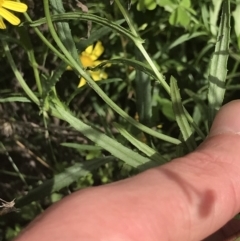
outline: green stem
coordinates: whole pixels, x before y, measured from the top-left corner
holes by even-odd
[[[130,19],[128,14],[127,11],[125,11],[124,7],[122,5],[119,0],[115,0],[116,3],[118,7],[122,14],[123,14],[124,18],[128,24],[129,27],[132,33],[138,37],[138,35],[137,31],[136,31],[134,26],[131,21],[131,19]]]

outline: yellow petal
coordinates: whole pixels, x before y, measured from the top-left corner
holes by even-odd
[[[100,81],[98,80],[106,79],[108,77],[107,73],[103,72],[105,71],[100,70],[98,71],[89,71],[89,72],[91,76],[94,81]]]
[[[0,29],[6,29],[6,26],[3,21],[1,17],[0,18]]]
[[[89,71],[90,74],[93,80],[96,81],[100,79],[98,71],[92,72],[94,71]]]
[[[108,74],[106,72],[102,71],[100,75],[101,79],[107,79],[108,78]]]
[[[80,62],[82,63],[83,67],[86,67],[84,68],[89,67],[90,67],[94,65],[94,63],[91,58],[87,55],[82,55],[84,54],[80,55]]]
[[[97,60],[102,54],[104,52],[104,48],[101,42],[99,41],[98,41],[95,46],[92,52],[91,57],[93,60]]]
[[[78,87],[79,88],[80,88],[86,84],[86,80],[85,79],[81,77]]]
[[[10,12],[3,8],[0,8],[0,16],[1,16],[13,25],[18,25],[20,23],[20,19],[18,18]]]
[[[5,0],[1,5],[2,5],[2,7],[18,12],[26,12],[28,7],[26,4],[18,2],[10,1]]]
[[[93,45],[91,45],[87,47],[83,53],[87,54],[85,55],[90,55],[92,53],[93,49]]]

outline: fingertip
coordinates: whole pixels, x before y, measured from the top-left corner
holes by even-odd
[[[210,131],[209,136],[213,136],[226,133],[231,133],[240,134],[240,100],[235,100],[228,103],[221,108],[217,114],[213,123]]]

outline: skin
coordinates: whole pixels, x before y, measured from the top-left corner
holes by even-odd
[[[240,101],[234,101],[221,108],[214,122],[209,135],[203,143],[193,152],[184,157],[178,158],[163,166],[151,169],[131,178],[99,187],[89,188],[75,192],[52,206],[29,225],[15,241],[40,241],[44,240],[59,241],[68,240],[75,241],[79,240],[96,241],[174,241],[178,240],[191,241],[228,241],[235,240],[237,234],[240,230],[240,224],[238,220],[231,220],[240,210],[240,117],[239,113],[240,107]]]

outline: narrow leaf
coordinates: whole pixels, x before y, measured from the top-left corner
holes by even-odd
[[[208,91],[209,113],[209,126],[211,126],[213,120],[217,112],[221,106],[224,98],[225,90],[225,84],[227,72],[227,64],[229,53],[230,29],[230,7],[229,0],[223,0],[223,7],[220,25],[218,33],[218,38],[215,47],[215,51],[212,58],[210,65],[210,70],[208,79],[209,87]]]
[[[78,63],[79,61],[79,59],[77,50],[72,36],[70,27],[68,23],[68,22],[64,21],[66,22],[61,21],[56,23],[57,31],[58,34],[60,39],[71,54]],[[62,0],[50,0],[50,2],[53,8],[53,12],[56,13],[65,13],[64,6],[63,8]]]
[[[30,103],[31,102],[27,97],[21,96],[12,96],[10,97],[0,98],[0,103],[13,102],[26,102]]]
[[[188,119],[185,113],[182,103],[180,93],[178,88],[176,79],[173,77],[171,77],[170,82],[171,99],[172,99],[173,110],[175,114],[176,121],[180,129],[181,133],[189,151],[189,152],[194,150],[196,148],[196,144],[194,139],[193,136],[193,132],[189,124]]]
[[[122,135],[132,144],[139,150],[144,153],[151,159],[154,161],[156,166],[159,165],[163,164],[167,162],[167,160],[163,157],[155,150],[150,147],[144,143],[140,141],[135,138],[128,132],[127,132],[125,128],[120,125],[116,123],[113,123],[113,125],[121,134]]]

